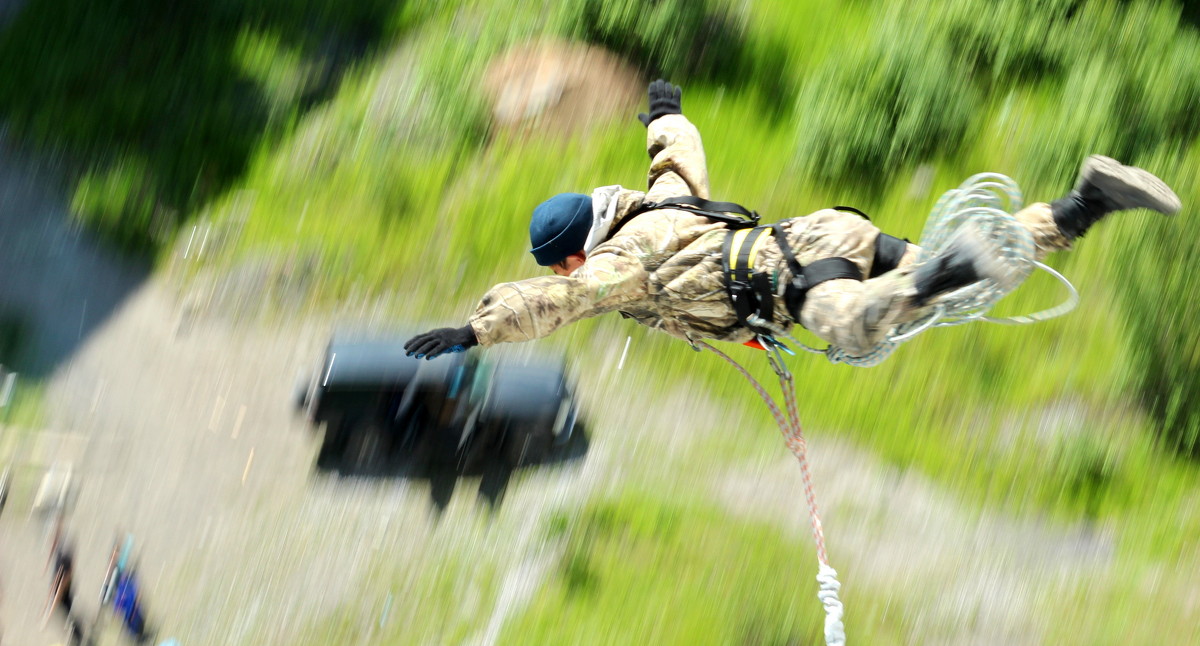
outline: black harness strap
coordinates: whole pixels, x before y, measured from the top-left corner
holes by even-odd
[[[801,311],[808,291],[817,285],[830,280],[843,279],[863,280],[862,273],[854,263],[846,258],[836,257],[817,260],[807,266],[801,265],[796,258],[787,240],[786,233],[778,223],[771,225],[774,229],[777,242],[793,274],[793,279],[786,289],[784,295],[786,305],[794,320],[799,324]]]
[[[845,258],[829,258],[816,261],[805,267],[798,262],[782,227],[777,223],[755,228],[743,233],[732,231],[727,234],[722,251],[722,265],[725,276],[726,287],[739,323],[757,333],[770,334],[769,330],[760,330],[749,323],[750,315],[756,315],[768,323],[774,320],[774,295],[769,274],[763,271],[755,271],[753,265],[756,254],[755,247],[764,235],[773,235],[793,275],[792,281],[783,292],[788,309],[797,322],[807,291],[814,286],[830,280],[843,279],[863,280],[857,265]]]
[[[869,278],[874,278],[896,268],[907,250],[908,241],[881,232],[877,237],[875,243],[875,253]]]
[[[868,278],[874,278],[896,268],[907,249],[908,240],[899,238],[880,232],[875,241],[875,252],[871,271]],[[857,214],[868,221],[872,220],[866,213],[854,207],[841,205],[831,207],[835,210]]]
[[[842,205],[838,205],[836,206],[830,207],[835,210],[853,213],[858,215],[867,220],[867,221],[871,221],[871,218],[864,212],[854,207]]]
[[[771,279],[767,272],[758,272],[753,275],[752,282],[755,293],[758,297],[758,315],[767,322],[774,322],[774,300],[771,285]]]
[[[665,199],[656,203],[649,203],[649,209],[662,208],[672,206],[690,206],[706,212],[713,211],[720,213],[735,213],[743,216],[747,219],[757,222],[759,218],[758,214],[736,203],[728,202],[713,201],[693,196],[680,196]],[[647,203],[638,209],[647,208]]]
[[[800,274],[795,274],[792,283],[787,286],[784,294],[786,306],[796,322],[800,324],[800,316],[808,291],[812,288],[824,282],[840,279],[850,279],[862,281],[863,277],[857,265],[845,258],[839,257],[833,257],[815,261],[811,264],[802,268]]]
[[[692,196],[676,196],[657,202],[645,202],[627,215],[610,229],[608,236],[612,236],[635,217],[650,211],[666,208],[687,207],[682,209],[694,212],[698,215],[722,222],[729,228],[734,230],[755,227],[761,217],[755,212],[735,203],[714,201]]]
[[[804,266],[799,263],[787,240],[786,233],[778,223],[758,227],[759,214],[735,203],[713,201],[693,196],[678,196],[655,202],[645,202],[615,225],[609,233],[610,237],[637,215],[662,208],[681,208],[723,223],[730,229],[724,241],[722,251],[722,265],[727,291],[740,324],[758,333],[769,334],[768,330],[757,329],[748,323],[749,316],[756,315],[768,323],[774,320],[774,296],[771,277],[766,272],[754,270],[756,247],[765,235],[773,235],[793,275],[791,283],[785,287],[784,297],[789,311],[798,323],[808,289],[830,280],[845,279],[864,280],[856,264],[845,258],[825,258]],[[885,268],[881,273],[895,267],[906,250],[906,242],[881,233],[876,242],[876,252],[873,269]],[[852,207],[836,206],[837,210],[852,212],[870,220],[866,214]],[[871,277],[879,275],[873,271]]]
[[[773,319],[773,304],[769,277],[763,272],[755,272],[753,265],[756,250],[755,246],[764,235],[769,235],[771,227],[765,226],[752,228],[746,232],[732,231],[727,234],[723,244],[722,255],[722,263],[727,291],[740,324],[747,325],[748,318],[754,313],[769,321]]]

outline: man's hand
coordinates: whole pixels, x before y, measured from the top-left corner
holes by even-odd
[[[405,343],[404,348],[408,356],[414,356],[419,359],[424,358],[428,360],[449,352],[463,352],[479,343],[471,326],[468,325],[461,328],[439,328],[416,336]]]
[[[681,89],[663,80],[659,79],[651,83],[648,88],[649,104],[649,114],[643,113],[638,114],[638,118],[647,128],[651,122],[662,116],[670,114],[681,114]]]

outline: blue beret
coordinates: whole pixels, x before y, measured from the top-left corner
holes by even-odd
[[[555,196],[538,205],[534,210],[529,229],[532,248],[531,252],[540,266],[549,266],[560,262],[570,255],[582,250],[592,226],[592,201],[589,196],[575,193],[563,193]]]

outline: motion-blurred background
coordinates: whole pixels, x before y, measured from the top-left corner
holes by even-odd
[[[1200,642],[1200,351],[1193,209],[1200,197],[1200,9],[1169,0],[883,1],[567,0],[563,2],[11,0],[0,1],[0,444],[11,491],[0,524],[0,633],[5,644],[58,644],[67,635],[58,620],[40,626],[53,489],[66,492],[67,526],[76,538],[76,604],[100,644],[123,643],[118,624],[96,601],[113,537],[136,535],[148,618],[159,634],[189,644],[810,644],[822,639],[815,561],[798,469],[761,402],[724,362],[614,316],[585,322],[537,343],[568,355],[592,445],[585,461],[514,474],[498,507],[462,495],[432,512],[426,483],[401,479],[341,479],[312,471],[319,441],[290,409],[295,381],[318,366],[330,335],[339,328],[462,323],[488,285],[541,273],[526,252],[530,209],[553,193],[645,184],[644,88],[659,76],[683,86],[683,110],[704,136],[714,198],[752,206],[771,222],[841,203],[864,209],[885,232],[916,240],[937,197],[977,171],[1010,174],[1030,201],[1055,199],[1069,187],[1084,156],[1097,152],[1151,169],[1175,188],[1185,206],[1175,220],[1144,212],[1116,215],[1052,263],[1083,293],[1073,314],[1028,328],[972,325],[924,334],[876,368],[856,369],[804,355],[793,360],[832,564],[839,570],[852,644],[1190,644]],[[1061,301],[1059,284],[1037,275],[998,308],[1016,314]],[[764,380],[772,375],[753,350],[730,349]]]

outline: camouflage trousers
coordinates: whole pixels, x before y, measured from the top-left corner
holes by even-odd
[[[868,354],[895,326],[921,318],[930,306],[917,306],[912,302],[916,292],[912,274],[919,247],[910,243],[897,268],[875,278],[865,280],[841,279],[824,282],[809,290],[800,314],[800,323],[820,338],[855,355]],[[843,257],[854,262],[865,275],[869,275],[875,252],[875,243],[880,230],[869,221],[853,213],[828,209],[782,223],[799,261],[805,266],[822,258]],[[1040,260],[1053,251],[1070,249],[1071,244],[1054,223],[1049,204],[1036,202],[1016,213],[1015,218],[1030,231],[1036,246],[1036,258]]]

